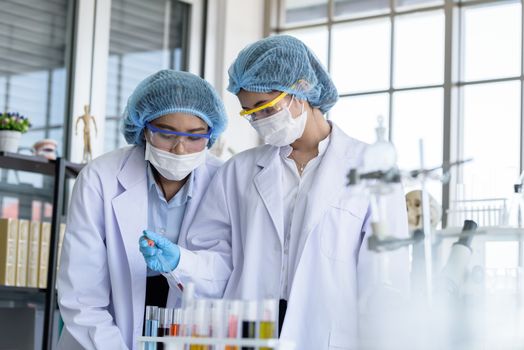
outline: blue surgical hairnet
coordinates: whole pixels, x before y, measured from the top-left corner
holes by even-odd
[[[141,81],[128,99],[126,108],[124,112],[124,120],[123,133],[126,140],[129,144],[136,144],[140,145],[144,143],[143,131],[146,123],[165,115],[180,112],[194,115],[202,119],[212,128],[212,133],[207,147],[211,147],[214,142],[224,130],[227,124],[227,118],[224,106],[215,89],[205,80],[191,73],[172,70],[162,70]]]
[[[276,35],[258,41],[246,47],[240,53],[229,69],[229,83],[228,90],[234,94],[238,94],[241,89],[252,92],[266,93],[277,90],[290,93],[300,99],[305,99],[314,107],[319,108],[324,114],[338,101],[338,93],[328,73],[318,59],[304,43],[294,37],[286,35]],[[301,78],[307,82],[306,87],[296,84]]]

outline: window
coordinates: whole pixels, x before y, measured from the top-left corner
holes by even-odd
[[[125,107],[128,97],[140,81],[159,70],[165,68],[180,70],[187,70],[189,21],[191,6],[181,1],[165,0],[150,1],[132,0],[112,0],[111,10],[110,38],[107,85],[105,151],[113,150],[126,144],[120,129],[121,117]]]
[[[65,0],[13,0],[2,2],[0,14],[0,112],[17,112],[29,118],[32,124],[28,133],[23,135],[20,146],[29,150],[36,141],[46,138],[51,138],[57,141],[61,150],[64,137],[64,125],[66,118],[66,106],[68,97],[66,91],[68,72],[66,60],[70,48],[68,40],[72,2]]]
[[[463,67],[461,71],[462,111],[463,128],[459,136],[463,139],[463,156],[470,157],[475,161],[463,168],[464,196],[474,199],[483,198],[509,197],[521,169],[522,149],[521,131],[522,115],[522,73],[521,69],[522,51],[521,40],[522,34],[521,1],[498,1],[497,2],[468,6],[461,9],[461,14],[464,43],[463,42],[464,57],[462,57]]]
[[[17,112],[30,119],[32,126],[21,138],[19,148],[22,153],[30,153],[34,143],[45,138],[55,139],[58,145],[59,155],[63,155],[68,105],[69,95],[67,91],[69,75],[70,35],[72,24],[73,2],[66,0],[13,0],[2,2],[0,14],[0,112]],[[51,217],[51,209],[53,178],[33,173],[1,169],[0,174],[0,216],[39,220]]]
[[[458,0],[320,0],[298,1],[280,0],[281,8],[273,15],[271,32],[296,36],[312,48],[330,72],[339,91],[340,100],[327,116],[350,135],[367,142],[373,142],[377,115],[382,115],[389,124],[389,135],[399,154],[398,165],[407,170],[419,167],[418,138],[424,139],[425,166],[434,166],[459,159],[475,158],[473,162],[461,167],[448,188],[438,183],[430,183],[429,190],[447,209],[455,194],[460,192],[461,199],[508,198],[511,193],[513,183],[522,169],[523,146],[521,127],[523,116],[522,108],[524,104],[521,89],[523,82],[522,61],[522,2],[515,0],[462,1]]]

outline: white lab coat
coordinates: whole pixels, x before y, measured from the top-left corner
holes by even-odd
[[[389,276],[377,275],[378,255],[367,250],[367,237],[371,234],[369,198],[357,187],[347,187],[349,169],[360,166],[365,145],[345,134],[333,123],[331,140],[317,171],[314,185],[306,196],[297,200],[307,201],[306,215],[303,219],[301,234],[307,235],[298,264],[289,267],[290,292],[286,317],[280,338],[295,341],[297,350],[353,349],[357,346],[359,313],[364,312],[375,293],[384,295],[379,289],[407,292],[409,285],[409,268],[407,250],[402,249],[389,255]],[[249,299],[279,298],[283,260],[283,202],[281,190],[282,163],[277,146],[264,145],[238,154],[220,168],[211,183],[188,234],[188,249],[182,249],[179,266],[171,273],[170,283],[195,281],[197,294],[201,296]],[[395,192],[388,197],[388,214],[389,233],[399,237],[408,237],[406,206],[401,187],[396,185]]]
[[[74,188],[70,206],[57,283],[60,312],[64,320],[64,327],[57,349],[136,349],[136,337],[142,335],[146,282],[146,264],[139,250],[138,242],[143,230],[147,228],[148,200],[147,173],[143,147],[131,146],[108,153],[92,161],[81,171]],[[193,196],[188,203],[180,231],[179,242],[183,242],[189,225],[193,218],[198,204],[212,177],[221,164],[218,159],[208,155],[207,162],[195,170]],[[173,305],[175,289],[171,289],[167,305]]]

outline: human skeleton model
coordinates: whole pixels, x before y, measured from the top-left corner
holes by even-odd
[[[78,124],[82,119],[84,126],[84,131],[83,140],[84,144],[83,153],[83,158],[82,163],[86,163],[92,159],[92,153],[90,135],[90,123],[92,119],[95,130],[95,138],[97,135],[97,127],[96,122],[94,117],[90,115],[90,106],[85,104],[84,109],[84,114],[77,118],[75,128],[75,135],[79,134],[78,133]]]
[[[405,194],[408,216],[408,224],[411,231],[412,231],[418,228],[422,228],[422,197],[421,199],[422,192],[419,190],[415,190]],[[438,225],[441,217],[441,211],[439,203],[430,195],[428,193],[429,199],[430,213],[430,217],[431,227],[434,228]]]

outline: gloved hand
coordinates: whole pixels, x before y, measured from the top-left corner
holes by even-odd
[[[173,271],[178,265],[180,258],[180,249],[178,245],[173,243],[166,238],[154,232],[147,230],[143,230],[143,236],[140,237],[139,242],[140,251],[144,257],[147,265],[151,270],[166,273]]]

